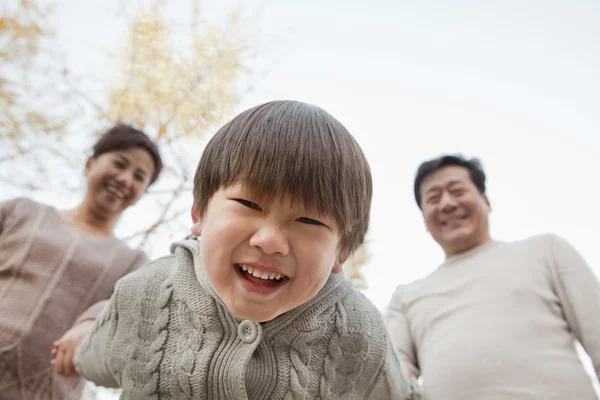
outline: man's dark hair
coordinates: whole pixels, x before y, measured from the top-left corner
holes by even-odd
[[[469,172],[470,177],[472,181],[478,189],[481,194],[485,194],[486,186],[486,176],[484,172],[482,164],[478,158],[467,158],[459,154],[454,155],[443,155],[433,159],[425,161],[420,165],[417,171],[414,182],[414,191],[415,199],[420,209],[421,207],[421,194],[420,192],[421,186],[426,177],[445,167],[452,166],[458,166],[466,168]]]

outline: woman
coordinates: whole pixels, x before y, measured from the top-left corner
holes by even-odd
[[[77,376],[64,377],[56,374],[50,360],[60,372],[69,374],[72,370],[71,360],[76,346],[85,334],[111,293],[117,280],[146,262],[146,256],[140,251],[130,249],[127,245],[113,236],[113,229],[124,210],[135,204],[150,185],[157,179],[162,167],[161,157],[154,143],[142,132],[126,125],[119,125],[106,132],[93,147],[93,154],[86,162],[87,191],[83,200],[75,209],[63,211],[22,198],[0,203],[0,400],[46,399],[50,400],[79,399],[83,388],[83,381]]]

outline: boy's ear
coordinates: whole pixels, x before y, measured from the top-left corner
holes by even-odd
[[[193,223],[192,227],[191,228],[192,234],[197,237],[201,237],[202,227],[202,219],[200,213],[197,211],[195,199],[191,209],[191,215]]]
[[[342,272],[343,268],[343,265],[350,255],[348,251],[343,251],[342,253],[341,251],[332,269],[332,273],[335,274]]]

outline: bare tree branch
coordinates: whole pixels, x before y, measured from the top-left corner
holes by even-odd
[[[144,246],[149,238],[149,237],[155,230],[159,226],[167,221],[167,215],[170,209],[174,203],[181,194],[186,184],[186,181],[181,181],[179,186],[178,186],[168,202],[163,208],[161,213],[159,217],[156,222],[146,229],[143,237],[139,245],[140,248]],[[169,219],[175,218],[175,216]]]

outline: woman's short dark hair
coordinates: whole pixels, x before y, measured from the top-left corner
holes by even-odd
[[[150,184],[154,183],[157,179],[162,169],[163,165],[160,154],[156,145],[144,132],[126,124],[118,124],[103,134],[93,147],[93,157],[97,157],[102,154],[114,151],[123,150],[133,147],[138,147],[147,151],[153,160],[154,168]]]
[[[421,208],[421,194],[420,192],[421,186],[426,177],[445,167],[452,166],[459,166],[467,169],[471,179],[481,194],[485,194],[486,186],[486,176],[483,170],[483,166],[478,158],[471,158],[469,159],[459,154],[455,155],[443,155],[433,159],[423,162],[418,168],[414,182],[414,194],[417,205]]]

